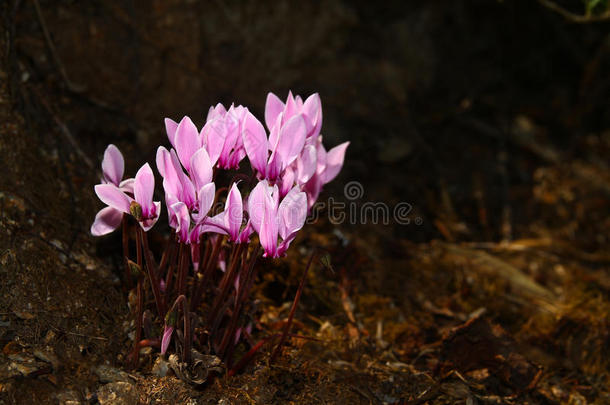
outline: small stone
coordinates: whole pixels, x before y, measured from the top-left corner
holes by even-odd
[[[57,399],[60,405],[74,405],[83,403],[80,400],[77,392],[73,390],[66,390],[57,394]]]
[[[53,353],[52,348],[47,348],[47,350],[35,349],[33,353],[35,357],[52,365],[54,370],[58,369],[60,365],[60,362],[57,356]]]
[[[129,382],[129,377],[127,373],[116,368],[106,365],[100,365],[93,370],[99,378],[101,382],[105,383],[114,382]]]
[[[163,358],[164,357],[158,356],[152,368],[152,373],[157,376],[160,377],[165,377],[167,374],[169,369],[169,365],[168,361]]]
[[[97,392],[97,398],[100,404],[101,405],[111,404],[116,405],[128,405],[137,404],[139,400],[135,387],[131,384],[126,382],[119,381],[115,382],[109,383],[101,387]]]

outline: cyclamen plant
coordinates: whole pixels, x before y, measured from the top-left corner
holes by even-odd
[[[101,237],[123,226],[123,249],[128,284],[136,277],[135,342],[131,358],[137,366],[140,348],[144,346],[158,347],[163,355],[169,352],[170,344],[188,366],[199,353],[191,347],[195,344],[223,360],[233,375],[243,361],[232,367],[234,350],[243,339],[248,344],[253,323],[248,319],[249,294],[256,276],[260,251],[265,258],[283,257],[304,223],[308,212],[316,201],[324,185],[334,179],[342,167],[349,141],[327,151],[321,142],[322,110],[319,95],[314,93],[305,100],[289,93],[285,103],[269,92],[265,108],[265,127],[246,107],[231,105],[228,110],[221,104],[210,107],[204,127],[200,131],[188,116],[177,122],[166,117],[164,125],[172,148],[158,147],[155,166],[161,176],[169,225],[174,231],[158,263],[149,248],[148,233],[161,215],[161,203],[153,200],[155,177],[148,162],[139,169],[134,179],[124,179],[124,158],[116,146],[108,145],[102,163],[102,183],[95,186],[95,193],[107,206],[98,212],[91,227],[91,234]],[[235,172],[227,187],[216,186],[225,172],[236,171],[247,156],[252,172],[250,176]],[[148,287],[154,296],[156,319],[145,305]],[[129,241],[135,239],[135,262],[129,258]],[[224,210],[215,214],[212,207],[224,199]],[[294,310],[280,340],[280,346],[287,334]],[[250,344],[252,354],[261,346]],[[257,235],[261,247],[252,240]]]

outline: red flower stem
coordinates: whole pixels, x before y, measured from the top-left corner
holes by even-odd
[[[155,267],[154,260],[149,249],[148,242],[147,234],[138,226],[138,232],[139,230],[142,242],[146,264],[147,272],[152,289],[159,317],[162,318],[165,316],[165,309],[163,304],[163,300],[161,295],[159,282],[157,273]]]
[[[122,243],[124,262],[125,269],[126,275],[126,279],[127,289],[131,291],[132,283],[132,279],[130,267],[128,264],[129,248],[129,240],[128,227],[127,216],[123,214],[122,223]]]
[[[184,295],[186,288],[186,276],[188,263],[187,258],[188,260],[188,253],[189,248],[187,244],[181,242],[180,245],[179,257],[178,278],[178,295]]]
[[[183,361],[190,364],[191,356],[191,348],[192,339],[190,323],[190,315],[188,311],[188,301],[184,295],[179,295],[176,299],[174,303],[169,312],[177,311],[177,306],[181,305],[183,313],[184,321],[184,346]]]
[[[219,313],[219,309],[223,304],[226,299],[231,286],[233,283],[237,272],[236,272],[239,254],[242,248],[242,244],[238,244],[234,250],[231,260],[230,268],[224,275],[219,288],[220,292],[216,297],[209,316],[210,324],[215,324],[217,316],[222,316]]]
[[[173,256],[174,247],[174,243],[170,240],[168,243],[168,245],[164,251],[159,266],[159,275],[161,278],[164,273],[165,268],[171,260],[172,254]]]
[[[234,376],[236,373],[248,364],[260,349],[263,345],[275,338],[280,336],[279,332],[278,334],[274,334],[261,340],[247,352],[237,364],[227,372],[227,376],[230,377]]]
[[[272,354],[268,364],[274,363],[273,362],[279,353],[289,333],[292,323],[295,312],[303,290],[306,279],[307,274],[315,256],[316,256],[316,252],[313,252],[308,262],[293,302],[291,310],[283,332],[279,342]]]
[[[137,284],[136,289],[137,293],[136,316],[135,322],[136,332],[134,345],[133,360],[133,365],[135,369],[138,365],[140,347],[139,344],[141,338],[142,332],[142,316],[144,303],[143,294],[142,282],[142,278],[139,278]]]
[[[212,276],[214,270],[216,269],[218,257],[222,246],[223,236],[218,235],[217,239],[215,243],[208,261],[207,261],[201,278],[198,283],[198,285],[192,298],[191,306],[192,310],[198,307],[204,290],[205,285]]]
[[[240,289],[240,295],[239,300],[243,301],[247,298],[255,280],[258,269],[255,265],[257,261],[260,254],[261,249],[259,244],[255,249],[252,254],[248,266],[246,274],[243,281],[244,288]]]
[[[174,248],[172,254],[170,262],[166,275],[166,282],[165,280],[166,285],[165,302],[169,304],[173,285],[173,279],[174,281],[173,274],[175,269],[177,265],[178,255],[177,253],[178,251],[177,243],[174,239],[173,244]]]
[[[226,359],[228,361],[232,355],[233,349],[236,344],[235,339],[235,335],[238,327],[238,323],[241,318],[242,307],[246,297],[248,297],[243,295],[243,288],[236,292],[235,297],[235,306],[232,314],[231,315],[231,319],[221,342],[218,352],[219,357]],[[239,281],[245,284],[247,282],[246,277],[247,277],[246,270],[252,270],[247,268],[248,263],[247,260],[247,248],[242,250],[242,258],[241,260],[242,266],[240,274],[245,278]]]

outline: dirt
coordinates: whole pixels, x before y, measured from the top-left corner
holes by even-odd
[[[0,5],[2,20],[0,89],[0,400],[5,404],[80,403],[210,403],[601,404],[610,403],[610,174],[607,157],[610,152],[608,24],[572,25],[536,3],[523,1],[416,4],[329,1],[296,5],[289,2],[139,2],[114,0],[101,2],[8,1]],[[190,115],[200,126],[211,103],[244,103],[261,115],[267,90],[283,95],[290,89],[302,95],[320,91],[324,108],[323,132],[329,145],[351,140],[344,170],[323,194],[360,211],[366,202],[383,202],[392,208],[408,202],[407,215],[376,224],[369,218],[335,224],[326,214],[302,231],[285,260],[265,262],[254,292],[259,326],[253,337],[258,341],[282,329],[310,251],[316,246],[329,253],[325,263],[316,263],[308,277],[292,331],[309,339],[290,338],[276,363],[268,364],[273,345],[266,345],[236,377],[218,376],[195,388],[172,373],[160,378],[152,372],[158,353],[144,349],[136,370],[127,361],[135,329],[123,274],[119,235],[95,239],[88,230],[99,205],[93,192],[104,147],[112,141],[126,154],[127,174],[154,158],[155,146],[166,143],[162,118]],[[363,187],[356,199],[343,188],[354,180]],[[158,226],[152,240],[162,240],[164,227]]]

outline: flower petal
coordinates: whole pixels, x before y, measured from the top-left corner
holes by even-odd
[[[247,112],[244,120],[243,137],[243,143],[248,157],[253,168],[257,170],[261,175],[265,175],[268,153],[268,143],[266,134],[263,126],[257,118],[251,113]]]
[[[194,218],[196,222],[201,222],[207,215],[214,201],[215,197],[215,183],[208,183],[201,188],[198,193],[198,214]]]
[[[194,185],[197,190],[204,186],[212,181],[213,170],[211,161],[206,149],[202,147],[197,152],[193,154],[190,161],[191,171],[190,171]]]
[[[312,177],[316,170],[317,161],[317,157],[316,148],[312,145],[306,145],[297,160],[297,180],[299,184],[304,184]]]
[[[140,225],[145,232],[147,232],[155,225],[159,218],[161,210],[161,203],[159,202],[153,202],[153,204],[154,210],[153,210],[148,214],[148,218],[145,218],[141,223],[140,221]]]
[[[142,207],[142,212],[145,219],[152,215],[154,210],[152,202],[153,202],[153,197],[155,182],[153,173],[148,163],[145,163],[138,171],[135,178],[134,191],[134,197],[137,203]]]
[[[106,207],[98,212],[93,223],[91,227],[91,234],[95,236],[100,236],[105,235],[114,231],[120,226],[123,216],[122,212],[111,207]]]
[[[307,213],[307,198],[305,193],[301,191],[297,185],[284,197],[278,208],[279,230],[279,234],[285,240],[290,234],[295,233],[303,227]]]
[[[265,111],[265,123],[270,131],[274,125],[279,114],[281,114],[285,106],[283,102],[274,94],[270,92],[267,96],[266,100]]]
[[[174,329],[174,327],[165,325],[161,343],[161,354],[164,355],[167,351],[169,344],[171,341],[171,337],[173,333]]]
[[[126,193],[133,195],[134,191],[134,186],[135,180],[134,178],[130,178],[124,180],[120,182],[119,187],[120,190]]]
[[[258,233],[260,232],[260,227],[264,212],[265,203],[266,195],[270,193],[269,188],[270,188],[268,182],[265,180],[263,180],[258,183],[250,193],[248,200],[248,212],[250,221],[252,226],[254,230]]]
[[[277,244],[278,232],[277,213],[273,206],[271,200],[267,197],[263,212],[263,216],[260,227],[259,237],[261,245],[265,251],[264,256],[267,257],[277,257]]]
[[[238,239],[239,233],[243,218],[243,206],[242,197],[236,183],[234,183],[229,192],[225,206],[224,217],[224,223],[229,232],[232,241],[236,241]]]
[[[303,116],[299,114],[288,120],[281,128],[277,146],[274,152],[280,156],[281,160],[281,167],[280,171],[292,163],[299,155],[303,149],[306,135],[307,133],[305,123]]]
[[[208,217],[204,219],[204,220],[199,228],[199,234],[201,235],[204,233],[216,233],[224,235],[228,234],[227,230],[224,225],[224,218],[225,214],[224,212],[212,217]]]
[[[106,149],[104,153],[104,157],[102,161],[102,167],[104,179],[109,182],[117,186],[119,185],[123,176],[124,172],[124,159],[121,153],[117,147],[113,144],[109,144]]]
[[[165,124],[166,132],[169,140],[172,146],[175,148],[175,136],[178,125],[178,123],[169,118],[165,118],[164,122]]]
[[[347,148],[350,142],[346,142],[329,150],[326,156],[326,167],[323,173],[323,177],[322,179],[325,184],[333,180],[338,174],[343,166],[345,154]]]
[[[226,130],[223,117],[219,117],[214,119],[207,121],[201,132],[201,136],[204,141],[205,146],[211,161],[212,165],[216,164],[220,156],[224,146],[226,135]]]
[[[298,113],[298,109],[299,109],[296,101],[291,91],[289,91],[289,92],[283,114],[283,123],[285,123],[296,114]]]
[[[181,242],[186,243],[190,243],[189,233],[190,221],[190,217],[188,207],[182,202],[178,202],[169,207],[171,211],[174,216],[176,225],[176,232],[178,235]]]
[[[118,187],[112,184],[99,184],[94,187],[96,193],[100,200],[107,205],[116,209],[124,213],[130,213],[130,205],[133,199],[129,197],[124,193],[120,191]]]
[[[185,116],[181,121],[176,130],[175,141],[175,147],[180,161],[186,170],[190,172],[190,160],[192,155],[202,146],[199,137],[199,132],[195,125],[189,117]]]
[[[321,101],[318,93],[314,93],[308,97],[304,103],[303,107],[302,112],[306,117],[306,123],[308,123],[308,130],[307,137],[314,137],[319,135],[321,129],[322,123],[322,112]]]

